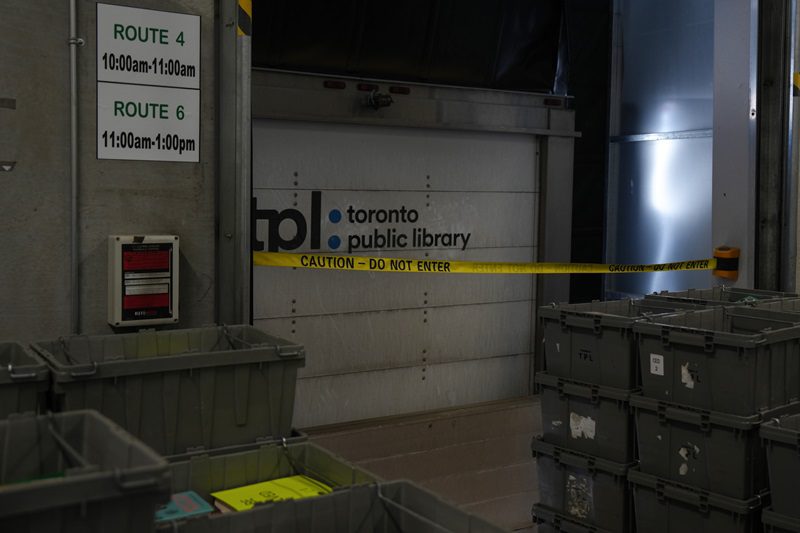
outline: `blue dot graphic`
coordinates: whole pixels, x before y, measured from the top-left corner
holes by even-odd
[[[341,221],[342,216],[341,212],[337,209],[334,209],[330,211],[329,216],[329,220],[333,223],[337,223]]]
[[[329,238],[328,241],[329,248],[334,249],[338,249],[341,244],[341,240],[338,236],[334,235]]]

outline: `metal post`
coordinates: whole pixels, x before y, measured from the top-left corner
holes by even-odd
[[[725,245],[739,247],[742,253],[738,286],[752,287],[755,279],[756,187],[757,107],[758,0],[716,0],[714,7],[714,83],[712,201],[712,242],[714,246]]]
[[[250,247],[251,147],[251,115],[250,94],[251,72],[251,19],[246,16],[253,13],[249,0],[227,0],[220,2],[219,63],[219,156],[218,213],[219,224],[217,278],[217,321],[221,323],[250,323],[250,270],[251,266]]]
[[[70,329],[72,333],[76,334],[80,333],[80,315],[79,258],[78,191],[78,94],[77,47],[83,45],[84,41],[77,36],[77,0],[70,0],[69,38],[70,100],[70,178],[71,182],[70,221],[70,280],[71,310]]]

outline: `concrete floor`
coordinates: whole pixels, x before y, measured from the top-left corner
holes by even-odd
[[[473,514],[478,515],[507,530],[526,532],[535,531],[530,514],[531,506],[538,498],[535,461],[531,458],[530,443],[533,436],[541,433],[541,419],[538,397],[526,397],[517,399],[420,414],[363,421],[347,424],[307,429],[311,440],[385,479],[410,479]]]

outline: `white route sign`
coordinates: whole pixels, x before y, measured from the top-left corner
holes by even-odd
[[[200,16],[97,3],[97,159],[115,159],[198,162],[200,141]]]
[[[200,16],[105,4],[97,4],[97,80],[102,81],[200,89]]]
[[[97,99],[98,156],[102,159],[117,159],[195,162],[199,160],[200,91],[194,90],[121,84],[99,83]]]

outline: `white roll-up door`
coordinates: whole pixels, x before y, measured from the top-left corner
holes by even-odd
[[[253,193],[259,215],[254,227],[257,246],[300,246],[286,251],[354,254],[384,257],[526,262],[536,260],[539,187],[537,138],[529,135],[261,120],[253,120]],[[535,323],[535,284],[533,276],[374,273],[253,267],[253,314],[255,326],[306,345],[307,359],[297,384],[295,427],[304,427],[475,403],[527,394]]]

